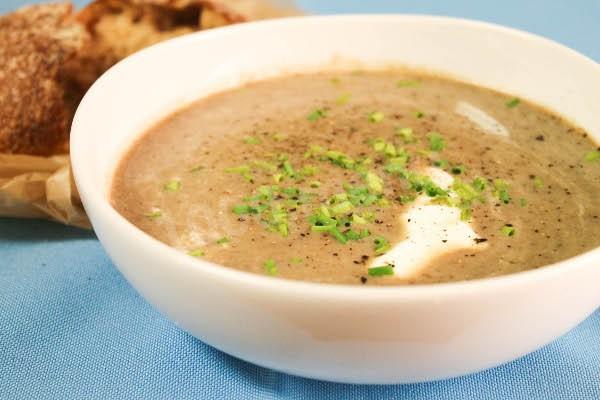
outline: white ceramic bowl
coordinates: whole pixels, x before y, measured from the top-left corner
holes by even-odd
[[[125,220],[108,203],[109,186],[115,166],[133,140],[164,115],[190,101],[249,80],[295,71],[356,67],[356,62],[367,67],[401,64],[440,72],[536,101],[570,118],[600,140],[600,65],[573,51],[540,37],[494,25],[447,18],[401,15],[361,15],[353,16],[304,17],[247,24],[190,35],[149,48],[125,60],[101,77],[86,95],[77,112],[71,134],[71,154],[76,182],[86,209],[100,241],[120,271],[139,293],[169,318],[201,340],[238,358],[289,373],[328,380],[359,383],[393,383],[427,381],[470,373],[507,362],[543,346],[573,328],[600,305],[600,249],[548,267],[503,277],[468,282],[408,287],[363,287],[306,283],[254,275],[197,260],[160,243]]]

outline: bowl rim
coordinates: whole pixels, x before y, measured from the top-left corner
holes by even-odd
[[[483,291],[498,291],[508,286],[521,285],[554,277],[561,274],[583,269],[600,260],[600,246],[562,261],[525,271],[499,276],[462,281],[409,285],[372,286],[356,284],[343,284],[312,282],[260,275],[192,257],[154,238],[131,223],[113,208],[107,195],[97,188],[91,179],[86,179],[83,164],[84,153],[77,150],[84,145],[86,136],[82,120],[83,111],[93,102],[96,89],[116,74],[129,62],[150,52],[159,52],[166,47],[184,46],[189,42],[200,43],[225,34],[243,34],[245,30],[260,29],[275,29],[281,24],[315,22],[324,24],[332,20],[342,20],[349,24],[358,20],[380,21],[386,19],[398,21],[412,20],[443,24],[466,25],[474,28],[498,32],[505,35],[512,35],[541,45],[550,46],[568,56],[600,69],[600,63],[568,47],[550,39],[528,32],[494,23],[462,18],[421,14],[352,14],[297,16],[232,25],[189,34],[162,42],[144,49],[119,62],[102,75],[85,94],[75,114],[71,130],[71,154],[73,174],[84,204],[95,209],[112,229],[122,230],[124,234],[135,238],[140,247],[151,246],[171,260],[170,264],[192,269],[219,279],[264,290],[322,298],[342,298],[367,301],[392,298],[407,300],[427,299],[434,300],[446,295],[461,294],[469,295]]]

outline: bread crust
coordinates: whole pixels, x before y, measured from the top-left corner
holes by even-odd
[[[0,18],[0,152],[45,155],[63,152],[67,149],[68,133],[73,114],[82,94],[70,90],[63,74],[64,66],[75,57],[88,39],[88,35],[83,27],[75,21],[70,3],[28,6]]]

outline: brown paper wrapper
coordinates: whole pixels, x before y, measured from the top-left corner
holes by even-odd
[[[92,228],[81,204],[72,176],[69,155],[59,155],[48,157],[43,157],[23,155],[0,154],[0,216],[27,218],[43,218],[57,221],[64,224],[87,228]]]

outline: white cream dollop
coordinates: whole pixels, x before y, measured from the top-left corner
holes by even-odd
[[[408,278],[418,272],[436,257],[454,251],[464,249],[482,249],[486,247],[487,243],[478,243],[474,240],[479,237],[469,223],[461,220],[459,208],[444,205],[432,204],[428,196],[422,195],[399,218],[405,222],[407,235],[406,239],[396,244],[385,254],[374,259],[369,267],[374,267],[389,264],[394,266],[395,277]],[[453,183],[453,177],[441,169],[435,168],[429,168],[424,172],[439,186],[446,189]]]

